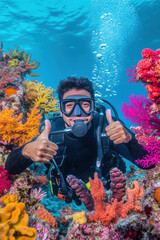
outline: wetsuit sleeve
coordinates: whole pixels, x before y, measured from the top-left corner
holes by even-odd
[[[22,172],[34,162],[31,159],[24,156],[23,157],[22,150],[25,145],[23,146],[12,150],[12,151],[9,155],[6,161],[5,165],[5,169],[11,174],[18,174]]]

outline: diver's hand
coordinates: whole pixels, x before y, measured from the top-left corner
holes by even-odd
[[[119,121],[116,121],[114,122],[111,115],[111,110],[109,109],[107,109],[106,113],[106,117],[108,121],[109,124],[105,129],[107,136],[109,136],[110,140],[112,140],[114,143],[115,144],[128,143],[132,138],[131,134],[125,129]]]
[[[45,120],[45,128],[43,131],[36,140],[25,145],[22,151],[22,154],[27,157],[31,158],[34,162],[47,163],[57,154],[58,146],[54,143],[50,141],[49,141],[48,137],[51,129],[51,124],[49,120]]]

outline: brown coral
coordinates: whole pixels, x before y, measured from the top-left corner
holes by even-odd
[[[35,211],[35,212],[40,219],[41,217],[41,219],[46,221],[52,225],[52,227],[54,227],[56,223],[56,222],[54,218],[51,213],[48,212],[44,207],[43,205],[39,210]]]

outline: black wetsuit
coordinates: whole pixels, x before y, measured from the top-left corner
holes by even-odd
[[[66,150],[64,154],[64,146],[61,150],[61,147],[60,147],[55,158],[56,161],[65,178],[67,175],[72,174],[77,177],[87,182],[88,182],[89,177],[93,177],[95,170],[95,166],[97,154],[97,142],[96,135],[94,129],[94,124],[92,124],[85,137],[79,138],[74,137],[72,133],[68,133],[64,135],[64,144]],[[136,140],[133,133],[129,130],[128,130],[132,135],[132,139],[128,143],[115,145],[107,136],[104,139],[104,143],[107,147],[104,153],[102,168],[103,177],[107,176],[111,168],[118,167],[121,171],[126,172],[126,166],[123,160],[119,155],[127,159],[136,165],[135,160],[143,158],[147,153],[141,145]],[[32,164],[34,163],[32,160],[22,155],[22,150],[24,146],[18,148],[13,150],[8,157],[5,166],[6,170],[11,174],[17,174],[23,171]],[[62,162],[62,155],[66,154]]]

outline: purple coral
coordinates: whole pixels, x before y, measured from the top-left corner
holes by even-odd
[[[68,184],[70,185],[72,189],[74,189],[76,194],[79,198],[84,204],[86,208],[90,211],[92,211],[94,208],[94,201],[91,195],[89,190],[87,188],[85,183],[80,179],[79,179],[72,175],[68,175],[66,181],[67,179]]]
[[[123,196],[125,195],[125,189],[126,181],[124,176],[122,172],[117,168],[113,168],[110,172],[110,176],[111,182],[110,186],[112,191],[113,192],[112,197],[118,199],[116,200],[121,201]]]

